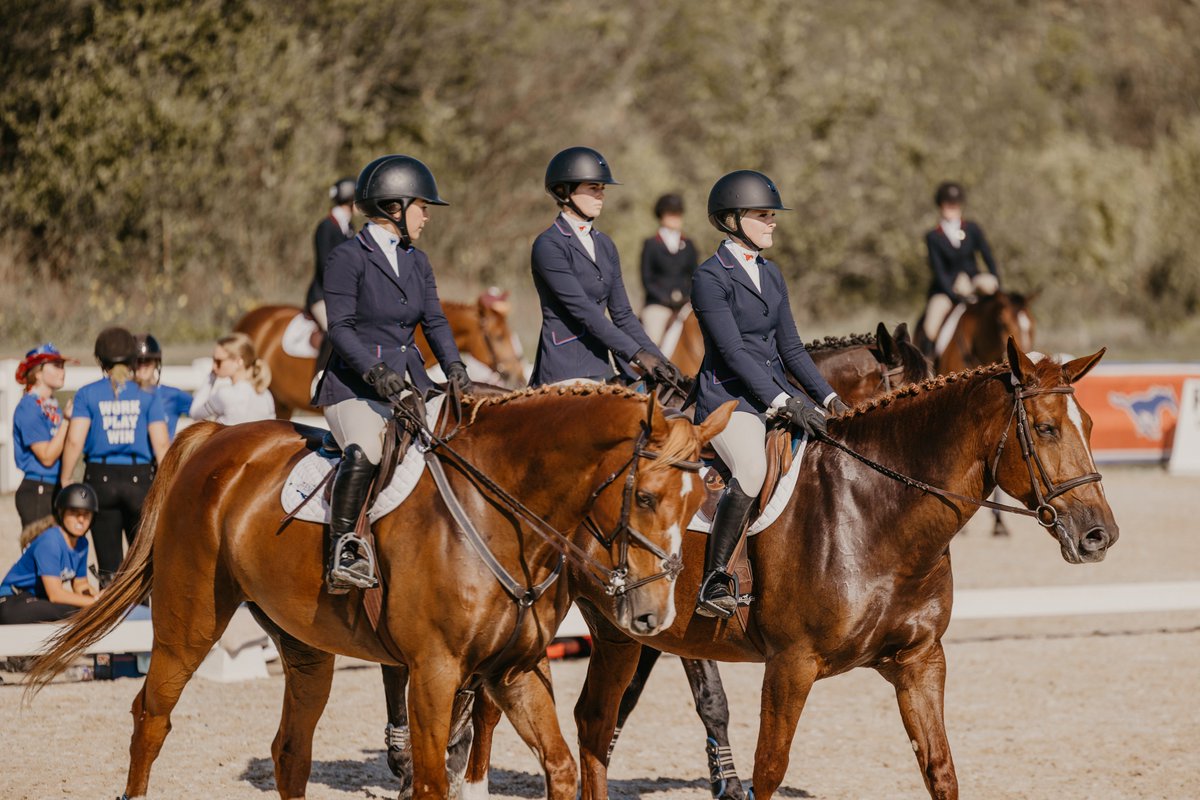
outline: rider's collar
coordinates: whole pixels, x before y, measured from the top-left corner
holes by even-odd
[[[560,215],[565,225],[569,227],[573,233],[580,237],[585,237],[591,234],[593,226],[593,222],[588,220],[584,220],[576,216],[565,208]]]
[[[722,245],[732,254],[739,265],[747,265],[753,263],[760,263],[765,260],[757,250],[748,249],[731,239],[728,238],[723,241]]]

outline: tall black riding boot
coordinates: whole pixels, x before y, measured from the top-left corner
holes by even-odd
[[[355,526],[377,468],[369,461],[360,447],[352,444],[346,448],[332,487],[330,532],[326,580],[330,592],[341,593],[353,587],[370,588],[376,584],[373,560],[370,556],[365,542],[355,534]]]
[[[700,589],[696,612],[701,616],[728,618],[736,611],[737,600],[732,591],[733,577],[726,571],[726,567],[748,522],[755,498],[743,492],[735,478],[729,482],[718,503],[711,531],[706,544],[705,561],[705,574]]]

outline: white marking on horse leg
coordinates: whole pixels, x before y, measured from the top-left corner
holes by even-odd
[[[692,490],[693,486],[692,479],[692,475],[685,471],[682,475],[680,497],[686,497]]]
[[[460,796],[461,800],[486,800],[489,796],[489,775],[486,771],[481,781],[477,782],[463,782]]]

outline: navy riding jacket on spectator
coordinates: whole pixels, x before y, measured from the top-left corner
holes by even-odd
[[[313,401],[316,406],[329,406],[355,397],[383,401],[361,376],[381,361],[408,378],[423,393],[435,387],[425,370],[424,357],[414,345],[415,327],[420,324],[440,364],[462,360],[439,300],[433,272],[426,255],[419,248],[397,249],[397,267],[395,271],[366,229],[333,250],[325,268],[324,291],[333,352]]]
[[[982,256],[991,274],[999,281],[998,268],[989,245],[980,226],[973,222],[964,220],[961,227],[963,238],[958,247],[954,246],[940,226],[928,232],[925,238],[928,251],[929,264],[933,275],[928,295],[946,294],[957,302],[965,300],[953,290],[955,279],[961,272],[973,277],[979,274],[976,253]]]
[[[787,381],[784,367],[795,376],[810,398],[823,405],[835,392],[817,370],[798,333],[790,307],[786,284],[777,265],[761,256],[757,257],[762,288],[760,292],[744,269],[736,263],[732,254],[723,246],[697,269],[693,280],[692,305],[704,337],[705,355],[693,390],[696,423],[700,422],[728,400],[738,400],[737,411],[763,414],[781,392],[794,396],[804,396]]]
[[[318,225],[314,234],[315,269],[313,279],[310,283],[306,296],[306,307],[310,307],[324,298],[323,288],[324,272],[329,256],[335,248],[353,237],[331,213],[324,218]]]
[[[614,374],[609,358],[610,350],[623,362],[630,361],[639,350],[645,349],[662,358],[661,353],[645,333],[631,307],[623,282],[617,249],[608,236],[594,229],[590,232],[596,255],[594,259],[561,216],[534,241],[531,258],[534,281],[540,299],[543,318],[531,387],[573,379],[609,380]],[[619,368],[632,377],[624,362]]]
[[[661,305],[677,311],[689,301],[693,276],[698,260],[696,248],[690,240],[681,234],[679,246],[675,253],[671,252],[659,234],[646,240],[643,245],[641,264],[641,274],[645,295],[645,303]]]

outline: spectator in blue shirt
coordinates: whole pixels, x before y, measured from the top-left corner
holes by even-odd
[[[136,335],[137,355],[135,363],[135,380],[144,391],[157,395],[163,406],[170,441],[174,439],[178,423],[180,417],[188,415],[193,399],[191,394],[179,388],[160,384],[161,377],[163,354],[157,339],[149,333]]]
[[[156,460],[161,463],[170,442],[163,405],[157,395],[143,391],[132,378],[137,346],[134,336],[124,328],[110,328],[101,332],[96,341],[95,354],[105,374],[102,379],[82,387],[75,395],[73,413],[62,458],[62,477],[68,480],[80,458],[85,460],[84,481],[96,490],[99,506],[92,528],[102,588],[110,580],[123,559],[122,530],[126,542],[131,542],[137,528],[142,506],[154,475]]]
[[[54,524],[47,523],[44,530],[38,533],[0,583],[0,624],[17,624],[43,622],[59,620],[94,602],[99,595],[87,580],[88,543],[86,536],[98,505],[96,493],[87,484],[73,484],[60,491],[54,502]]]
[[[25,475],[14,497],[22,527],[51,514],[54,491],[59,483],[60,460],[67,433],[66,421],[71,417],[71,403],[61,410],[54,394],[64,386],[66,358],[49,342],[29,351],[16,370],[16,380],[25,386],[24,394],[14,410],[13,435],[15,463]]]

